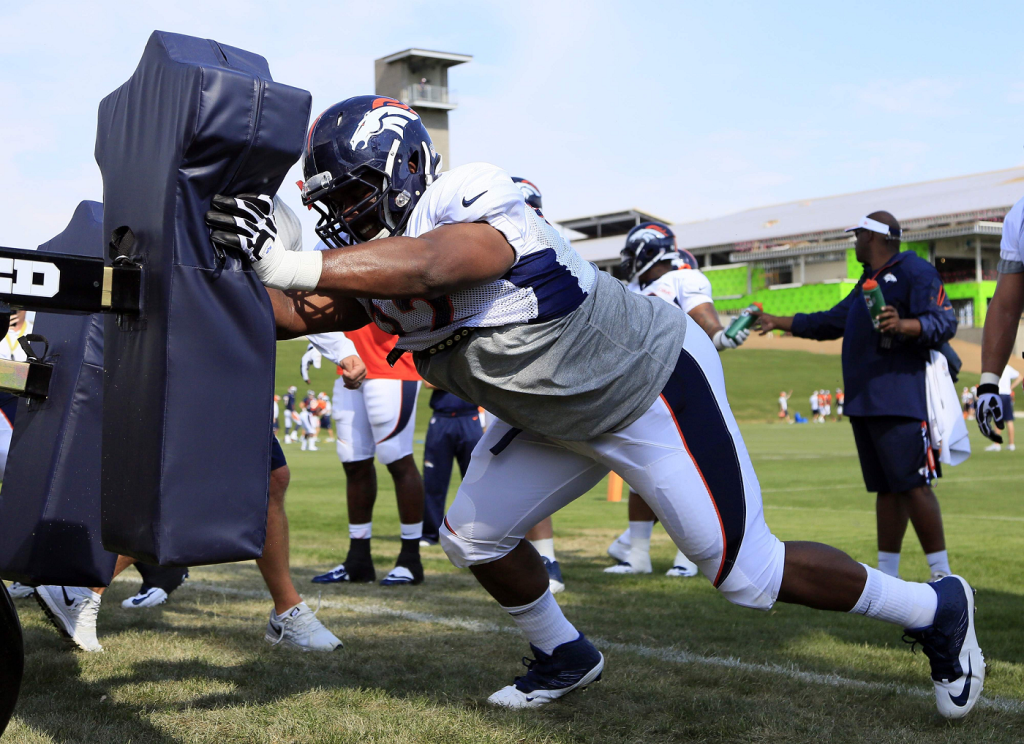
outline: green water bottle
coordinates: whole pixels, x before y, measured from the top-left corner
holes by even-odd
[[[733,340],[742,331],[751,327],[757,318],[756,314],[763,312],[763,307],[761,303],[755,302],[743,309],[737,318],[733,321],[725,332],[725,336]]]
[[[886,303],[881,290],[877,282],[873,279],[867,279],[862,285],[864,299],[872,319],[872,323],[875,330],[879,331],[879,316]]]

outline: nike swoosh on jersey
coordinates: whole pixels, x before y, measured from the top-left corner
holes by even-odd
[[[967,704],[971,688],[972,666],[972,662],[970,658],[964,686],[960,695],[954,696],[948,692],[950,699],[957,707],[962,707]]]
[[[473,198],[468,200],[464,197],[463,197],[462,201],[462,205],[465,209],[469,207],[482,196],[488,191],[486,190]]]

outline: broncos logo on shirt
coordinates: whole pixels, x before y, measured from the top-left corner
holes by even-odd
[[[388,98],[379,98],[374,101],[370,110],[366,112],[356,128],[350,140],[350,146],[354,149],[364,149],[369,143],[370,139],[386,131],[394,132],[400,138],[404,136],[404,130],[407,123],[419,119],[418,114],[408,106],[394,99]]]

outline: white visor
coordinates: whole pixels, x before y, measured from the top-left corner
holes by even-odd
[[[865,216],[861,218],[857,225],[848,228],[843,232],[850,232],[860,229],[864,229],[884,235],[888,237],[899,238],[902,231],[898,229],[891,233],[889,226],[885,224]]]

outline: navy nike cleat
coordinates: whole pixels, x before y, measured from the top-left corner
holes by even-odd
[[[312,578],[312,583],[337,583],[341,582],[362,583],[376,583],[376,573],[372,563],[351,562],[347,564],[340,564],[330,571]]]
[[[541,556],[549,578],[549,589],[553,595],[560,592],[565,589],[565,585],[558,560],[553,561],[544,556]]]
[[[962,718],[974,707],[982,691],[986,667],[982,651],[976,639],[974,619],[975,608],[974,591],[962,577],[951,575],[929,584],[938,594],[938,603],[933,625],[924,629],[905,629],[905,641],[915,644],[920,643],[931,664],[931,672],[939,711],[945,718]]]
[[[515,678],[514,683],[492,694],[487,700],[491,704],[512,709],[535,708],[555,700],[577,689],[584,689],[588,684],[601,680],[604,664],[603,656],[581,633],[576,640],[562,644],[554,649],[551,655],[545,654],[531,644],[531,649],[537,659],[523,658],[523,663],[528,669],[527,675]]]
[[[424,573],[422,564],[418,556],[414,559],[408,558],[397,564],[386,576],[380,583],[381,586],[417,585],[423,582],[424,578]]]

